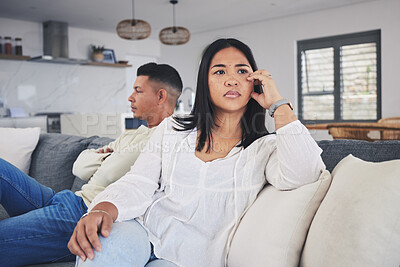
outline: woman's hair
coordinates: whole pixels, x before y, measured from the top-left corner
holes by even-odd
[[[198,73],[197,82],[196,95],[193,108],[189,116],[175,116],[174,119],[178,126],[174,130],[182,131],[191,130],[196,127],[200,130],[200,134],[196,148],[197,151],[201,151],[204,147],[206,142],[208,143],[207,152],[209,152],[212,144],[212,130],[219,126],[216,122],[214,106],[211,100],[208,82],[208,73],[211,62],[215,54],[225,48],[234,47],[243,53],[252,67],[253,71],[257,71],[257,66],[251,50],[247,45],[236,39],[228,38],[230,39],[218,39],[212,43],[204,50]],[[247,104],[246,110],[241,119],[242,138],[239,146],[248,147],[254,141],[260,137],[269,134],[265,126],[265,109],[258,104],[252,97]]]

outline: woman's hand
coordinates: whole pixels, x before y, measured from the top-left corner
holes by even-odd
[[[256,84],[261,83],[264,89],[263,93],[252,92],[251,97],[257,101],[264,109],[269,109],[271,105],[280,100],[283,99],[278,90],[277,86],[270,73],[266,70],[257,70],[249,75],[247,80],[252,81]]]
[[[264,91],[261,93],[252,92],[251,97],[257,101],[264,109],[269,109],[271,105],[280,100],[283,99],[279,92],[275,82],[272,78],[271,74],[265,70],[258,70],[248,76],[247,80],[261,83],[263,85]],[[297,119],[291,108],[287,105],[283,105],[276,110],[274,115],[275,127],[276,130],[296,120]]]
[[[88,258],[93,260],[94,256],[93,247],[97,252],[101,251],[101,244],[98,235],[99,231],[104,237],[108,237],[110,233],[113,223],[117,216],[118,212],[117,208],[112,204],[108,202],[104,202],[97,205],[84,217],[80,219],[76,226],[68,244],[68,249],[74,254],[80,257],[84,261]]]

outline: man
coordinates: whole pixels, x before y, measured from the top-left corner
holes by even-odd
[[[72,234],[76,224],[87,209],[94,197],[101,192],[110,184],[122,177],[132,166],[156,126],[165,118],[173,114],[176,101],[182,90],[182,81],[177,71],[169,65],[164,64],[148,63],[138,68],[132,95],[128,98],[135,118],[146,120],[149,128],[142,126],[133,131],[128,131],[108,145],[97,150],[86,150],[81,153],[74,164],[73,171],[75,175],[88,182],[82,189],[74,194],[68,189],[55,194],[53,190],[40,184],[35,180],[4,160],[0,159],[0,195],[1,203],[10,215],[10,218],[0,221],[0,257],[3,261],[7,255],[7,266],[17,266],[56,261],[63,261],[76,259],[68,250],[67,244]]]

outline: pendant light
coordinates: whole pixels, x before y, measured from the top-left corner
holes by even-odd
[[[173,27],[168,27],[161,30],[159,34],[159,38],[162,43],[168,45],[179,45],[184,44],[188,42],[190,38],[190,34],[189,30],[183,27],[176,27],[175,24],[175,6],[178,2],[178,0],[170,0],[170,2],[173,6]]]
[[[132,0],[132,19],[123,20],[119,22],[116,28],[116,29],[118,36],[124,39],[131,40],[138,40],[145,39],[150,36],[151,32],[151,28],[149,24],[145,21],[136,19],[134,17],[134,0]]]

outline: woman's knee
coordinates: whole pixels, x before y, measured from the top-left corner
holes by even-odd
[[[100,236],[100,241],[103,249],[99,252],[95,252],[95,256],[93,260],[87,260],[83,263],[80,259],[77,263],[77,266],[144,266],[150,258],[151,250],[149,239],[146,231],[139,223],[134,220],[131,221],[114,223],[112,230],[107,238]]]
[[[179,266],[174,264],[174,263],[161,259],[156,259],[158,260],[155,260],[145,265],[145,267],[177,267]]]

